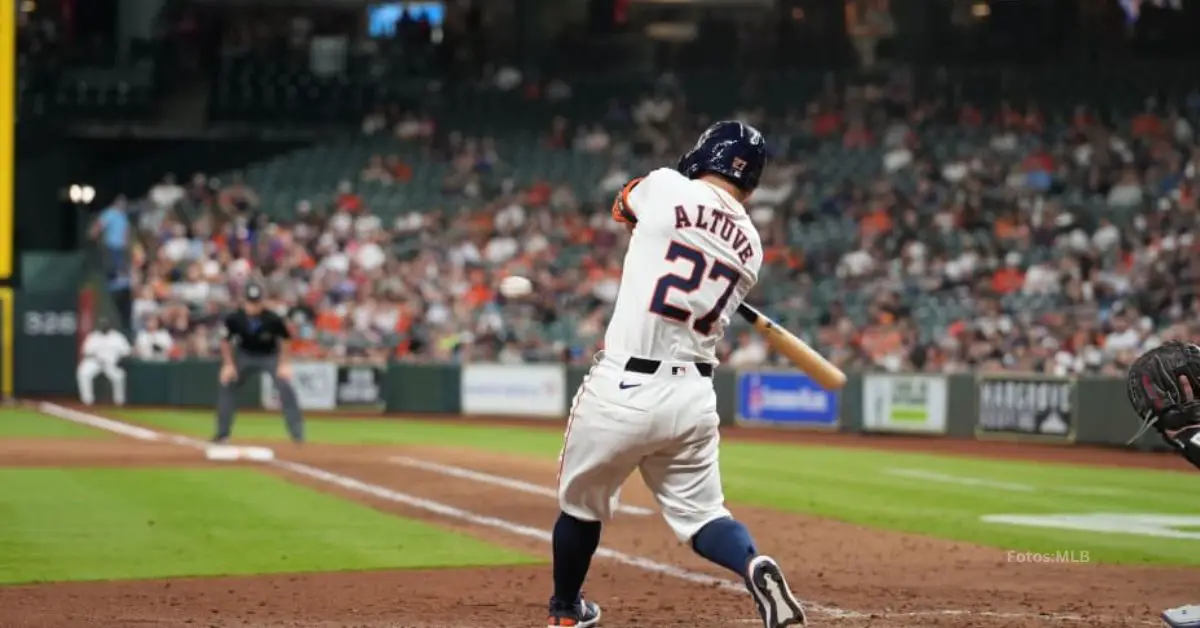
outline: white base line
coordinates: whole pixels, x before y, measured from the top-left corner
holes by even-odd
[[[263,463],[299,475],[464,522],[499,530],[527,538],[550,542],[551,532],[498,518],[477,514],[438,502],[421,498],[300,463],[277,459]],[[865,613],[804,601],[807,611],[836,619],[856,620],[894,618],[943,617],[953,616],[1032,620],[1037,619],[1048,623],[1069,622],[1093,622],[1115,618],[1060,614],[1016,613],[958,610]],[[189,437],[162,433],[50,403],[41,402],[37,406],[38,411],[51,416],[146,441],[164,441],[197,449],[205,449],[209,443]],[[689,570],[643,557],[623,553],[610,548],[600,547],[596,555],[650,572],[669,576],[684,581],[742,594],[747,593],[742,583]],[[1120,625],[1133,625],[1129,618],[1119,618]],[[1159,625],[1155,622],[1140,621],[1140,625]]]
[[[552,488],[508,477],[490,474],[456,466],[446,465],[403,456],[391,456],[388,460],[399,465],[431,472],[447,476],[505,488],[530,494],[542,496],[557,500],[557,492]],[[637,516],[646,516],[653,515],[655,511],[647,508],[622,504],[617,506],[617,512]]]

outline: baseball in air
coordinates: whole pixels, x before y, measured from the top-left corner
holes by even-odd
[[[519,298],[527,296],[533,292],[533,284],[529,279],[521,276],[507,276],[501,282],[499,288],[501,294],[507,298]]]

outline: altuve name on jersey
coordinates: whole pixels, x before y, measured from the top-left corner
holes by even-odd
[[[732,246],[737,253],[739,260],[744,264],[754,257],[754,252],[749,238],[740,227],[733,222],[730,214],[700,205],[695,207],[691,214],[683,205],[677,205],[675,209],[675,229],[689,228],[702,229],[717,236]]]

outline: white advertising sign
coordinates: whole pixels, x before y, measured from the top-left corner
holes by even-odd
[[[948,390],[946,377],[927,375],[870,374],[864,378],[863,395],[863,428],[868,431],[931,433],[945,434],[947,426],[947,406]]]
[[[306,362],[292,362],[292,381],[300,408],[306,410],[332,410],[337,408],[337,390],[338,386],[337,365],[330,363]],[[260,374],[262,404],[265,409],[280,409],[279,397],[270,374],[264,372]]]
[[[566,417],[566,371],[562,365],[537,364],[523,365],[480,364],[465,364],[461,370],[462,413],[470,414],[528,416],[547,417]]]

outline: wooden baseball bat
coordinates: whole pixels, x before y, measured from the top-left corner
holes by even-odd
[[[833,391],[841,389],[846,384],[846,375],[802,340],[770,319],[754,308],[743,303],[738,308],[738,313],[753,326],[772,348],[781,353],[798,368],[804,372],[825,389]]]

